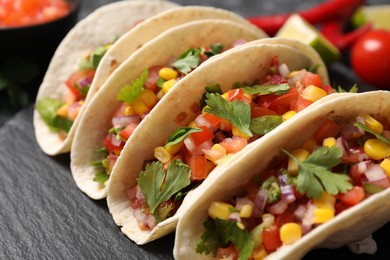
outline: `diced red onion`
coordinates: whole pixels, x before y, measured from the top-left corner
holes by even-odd
[[[139,185],[135,186],[137,187],[136,192],[136,198],[140,200],[144,200],[145,198],[145,196],[142,190]]]
[[[314,210],[317,207],[309,202],[307,205],[306,209],[307,209],[301,223],[302,231],[303,234],[305,234],[311,230],[312,228],[313,221],[314,217]]]
[[[254,205],[253,201],[252,201],[246,197],[239,197],[237,198],[236,199],[235,204],[235,208],[239,210],[241,210],[245,205],[249,205],[253,206]]]
[[[236,40],[232,45],[234,47],[240,46],[245,44],[248,42],[244,39],[238,39],[240,40]]]
[[[263,215],[264,210],[267,200],[268,195],[268,191],[264,189],[260,189],[257,194],[254,203],[253,211],[252,215],[255,217],[261,217],[262,213]]]
[[[112,134],[111,137],[111,141],[112,145],[118,147],[120,146],[122,141],[120,139],[119,140],[115,134]]]
[[[197,126],[207,126],[205,127],[210,128],[212,127],[210,123],[203,117],[203,114],[201,114],[197,116],[194,121],[196,122]]]
[[[156,227],[157,223],[154,215],[150,214],[148,214],[146,220],[146,224],[151,230]]]
[[[89,86],[91,83],[91,81],[89,77],[84,77],[77,81],[77,85],[81,88],[87,86]]]
[[[283,200],[279,200],[279,201],[267,207],[267,211],[272,214],[282,214],[288,207],[288,206],[287,202]]]
[[[284,63],[283,63],[279,65],[279,72],[282,77],[286,79],[287,79],[290,73],[288,66]]]
[[[131,123],[139,123],[141,120],[140,116],[136,115],[132,115],[130,116],[120,116],[112,118],[112,121],[113,127],[117,128],[121,127],[125,127]]]
[[[295,193],[291,185],[289,184],[288,183],[288,176],[285,174],[280,174],[279,176],[278,174],[278,179],[281,190],[282,200],[284,200],[287,204],[294,202],[296,199]]]
[[[385,188],[389,187],[390,185],[389,179],[383,169],[377,164],[375,164],[367,169],[365,172],[365,177],[366,177],[368,182],[380,187]]]
[[[307,209],[305,205],[300,204],[295,210],[293,214],[295,218],[296,218],[301,221],[302,221],[306,213]]]
[[[126,190],[126,195],[129,200],[131,200],[135,198],[136,198],[136,189],[137,185],[135,186],[134,186],[131,188]]]
[[[135,209],[133,213],[133,215],[137,221],[141,223],[145,223],[147,219],[147,215],[146,214],[142,212],[142,209]]]

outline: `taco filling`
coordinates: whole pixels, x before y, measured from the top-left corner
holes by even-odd
[[[135,186],[129,188],[126,192],[141,230],[151,230],[160,222],[174,215],[188,191],[200,184],[210,173],[217,166],[226,162],[229,158],[252,142],[271,131],[280,124],[323,97],[334,92],[330,86],[323,84],[320,75],[305,69],[297,71],[290,71],[286,64],[280,64],[276,55],[270,62],[268,73],[262,80],[251,84],[243,83],[236,84],[227,93],[222,93],[218,84],[206,87],[206,92],[200,102],[199,115],[188,126],[179,128],[170,135],[164,146],[156,147],[154,151],[155,160],[151,162],[145,162],[144,170],[140,172]]]
[[[65,139],[72,126],[74,121],[78,115],[81,108],[84,103],[93,80],[100,61],[112,44],[111,43],[97,48],[92,52],[85,56],[79,64],[78,69],[69,76],[65,83],[67,89],[67,93],[64,100],[60,100],[52,98],[42,98],[36,102],[35,107],[44,121],[53,132],[58,132],[61,138]]]
[[[307,140],[301,148],[292,151],[282,150],[283,155],[270,163],[271,167],[257,175],[244,187],[242,193],[225,201],[213,201],[208,209],[208,219],[203,223],[206,230],[200,238],[196,250],[200,254],[212,254],[218,259],[261,259],[275,251],[283,245],[292,245],[303,236],[321,224],[331,220],[343,211],[358,204],[373,194],[388,188],[390,184],[390,121],[380,117],[375,118],[367,114],[363,114],[347,120],[337,119],[333,120],[327,119],[314,133],[311,139]]]
[[[191,48],[182,53],[178,58],[167,66],[163,65],[157,65],[145,68],[141,75],[131,84],[123,86],[117,96],[117,100],[122,102],[118,109],[113,114],[111,120],[111,126],[102,142],[104,147],[97,151],[105,153],[104,160],[91,163],[100,169],[93,180],[104,185],[108,178],[126,142],[143,119],[153,108],[158,102],[176,83],[209,58],[230,48],[244,44],[246,41],[242,40],[238,40],[232,44],[234,45],[227,48],[220,43],[216,43],[206,48],[203,47]]]

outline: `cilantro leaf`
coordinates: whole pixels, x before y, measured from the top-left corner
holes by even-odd
[[[166,147],[176,144],[182,141],[189,135],[195,132],[200,132],[201,130],[200,128],[192,127],[180,127],[174,131],[168,138],[167,142],[165,146]]]
[[[388,144],[390,144],[390,139],[385,137],[382,135],[378,134],[369,128],[364,124],[360,122],[355,122],[354,125],[359,128],[374,135],[375,136],[379,139]]]
[[[51,98],[42,98],[35,104],[35,108],[38,112],[45,123],[47,124],[51,131],[56,132],[60,130],[63,130],[68,133],[73,123],[73,121],[67,118],[61,117],[57,115],[57,111],[63,104],[63,102],[59,100]]]
[[[190,48],[190,49],[181,54],[178,59],[171,65],[174,67],[179,71],[183,73],[183,74],[187,74],[193,69],[197,67],[200,63],[200,57],[201,49],[199,48]]]
[[[358,88],[356,84],[352,86],[349,91],[344,90],[341,86],[338,86],[338,88],[333,90],[335,90],[335,92],[342,93],[348,92],[351,93],[356,93],[358,92]]]
[[[88,55],[81,61],[79,66],[81,70],[82,69],[94,69],[96,70],[101,60],[107,51],[108,50],[108,46],[101,46],[97,48],[94,51]]]
[[[220,43],[216,43],[218,44],[214,44],[210,46],[210,49],[212,50],[208,51],[204,52],[204,53],[207,57],[211,57],[220,53],[221,53],[224,47],[224,45]]]
[[[131,104],[133,100],[137,98],[141,91],[148,78],[148,70],[145,68],[141,75],[130,85],[125,85],[120,91],[117,96],[117,100],[125,102],[129,104]]]
[[[161,217],[156,210],[159,205],[163,202],[168,200],[173,195],[189,185],[190,185],[190,181],[191,171],[189,167],[179,160],[174,160],[169,163],[167,172],[165,172],[163,164],[159,161],[153,162],[147,165],[145,170],[141,172],[137,180],[138,184],[145,195],[147,201],[150,207],[150,212],[156,216],[156,220],[159,222],[161,221]]]
[[[249,129],[251,121],[251,109],[249,104],[241,101],[235,100],[231,102],[223,98],[220,94],[206,93],[206,102],[209,107],[205,107],[205,113],[209,113],[215,115],[219,117],[227,120],[233,124],[241,131],[245,134],[249,136],[253,135]]]
[[[205,231],[201,236],[201,241],[197,244],[196,251],[197,253],[202,254],[207,254],[205,255],[213,254],[215,257],[217,253],[217,249],[222,246],[226,246],[228,245],[223,245],[219,240],[218,235],[216,231],[216,225],[214,221],[210,218],[207,219],[207,220],[203,222],[203,226],[204,226],[206,230]]]
[[[274,85],[270,85],[266,86],[261,85],[247,86],[243,87],[245,93],[252,95],[254,94],[261,95],[269,95],[267,94],[281,95],[286,93],[290,90],[290,86],[286,83],[284,84]]]
[[[93,181],[103,184],[109,179],[109,176],[104,172],[98,172],[100,173],[96,173],[95,178],[94,177]]]
[[[254,117],[251,121],[250,128],[251,132],[261,135],[265,135],[271,131],[283,122],[282,120],[282,116],[276,115],[278,116],[263,116],[255,118]]]
[[[298,166],[297,188],[300,193],[305,194],[309,198],[320,198],[325,189],[330,194],[336,195],[340,192],[343,193],[352,188],[352,185],[349,181],[349,177],[345,174],[340,174],[331,172],[331,168],[339,164],[342,154],[342,150],[339,148],[334,146],[330,148],[326,147],[321,147],[317,149],[304,161],[300,161],[291,154],[284,150],[283,150],[286,154],[297,162]]]

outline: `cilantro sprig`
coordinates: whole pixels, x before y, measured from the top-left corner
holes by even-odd
[[[283,122],[282,117],[283,116],[277,115],[273,116],[269,115],[271,116],[263,116],[251,119],[250,130],[252,132],[261,135],[265,135],[271,131]]]
[[[164,169],[164,165],[160,161],[153,162],[147,165],[144,171],[142,171],[137,179],[138,184],[143,192],[150,207],[150,211],[156,218],[157,222],[164,220],[164,216],[160,215],[157,209],[162,202],[166,201],[179,191],[190,185],[191,181],[190,182],[191,171],[189,167],[180,160],[174,160],[169,163],[167,173]]]
[[[215,43],[217,44],[212,44],[210,47],[210,51],[205,51],[204,53],[207,57],[211,57],[216,55],[220,53],[221,53],[224,48],[224,45],[220,43]]]
[[[332,173],[331,168],[332,168],[340,163],[340,159],[342,155],[342,150],[339,148],[334,146],[332,147],[321,147],[317,149],[304,161],[300,161],[287,151],[283,149],[284,152],[295,161],[297,162],[298,166],[297,189],[301,194],[305,194],[309,198],[320,198],[324,190],[331,194],[335,195],[339,193],[343,193],[352,188],[352,184],[349,181],[347,174]]]
[[[200,59],[201,49],[199,48],[190,48],[180,55],[179,56],[177,60],[173,63],[172,64],[173,67],[184,74],[188,74],[191,70],[197,67],[200,63]]]
[[[286,84],[272,85],[264,85],[244,86],[243,89],[245,93],[252,95],[254,94],[259,95],[270,95],[268,94],[281,95],[287,93],[290,89],[290,88],[289,84],[285,83]]]
[[[177,129],[169,136],[165,146],[166,147],[174,145],[182,141],[189,135],[193,133],[203,131],[199,128],[195,127],[180,127]]]
[[[213,220],[209,219],[203,223],[204,227],[206,228],[206,232],[202,234],[201,239],[196,248],[196,252],[201,254],[204,253],[205,255],[212,253],[215,257],[218,247],[227,247],[229,243],[233,243],[239,252],[239,259],[244,260],[248,259],[252,254],[254,247],[254,241],[251,239],[250,234],[247,230],[240,229],[235,221],[224,220],[217,218]]]
[[[63,102],[59,100],[51,98],[41,98],[35,105],[35,109],[37,110],[40,115],[42,119],[48,126],[52,132],[57,132],[61,130],[62,130],[67,133],[69,132],[71,127],[73,123],[73,121],[67,118],[63,117],[57,115],[57,111],[63,104]]]
[[[365,131],[370,133],[375,136],[379,139],[386,143],[390,145],[390,139],[383,136],[384,135],[378,134],[369,128],[364,124],[360,122],[355,122],[354,125],[359,128]]]
[[[215,115],[219,117],[227,120],[237,127],[241,131],[245,134],[251,137],[253,135],[249,128],[251,123],[251,109],[249,104],[238,100],[231,102],[225,99],[219,94],[210,93],[206,93],[206,99],[205,101],[209,107],[205,107],[205,113],[209,113]]]
[[[145,68],[143,72],[141,74],[133,83],[129,85],[125,85],[120,91],[117,96],[117,100],[125,102],[129,104],[130,104],[137,98],[141,91],[148,78],[148,69]]]

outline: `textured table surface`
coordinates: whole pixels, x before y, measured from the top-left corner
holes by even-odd
[[[172,259],[174,233],[144,246],[138,246],[125,237],[113,221],[104,200],[94,202],[78,190],[71,176],[69,165],[69,154],[53,157],[49,157],[43,154],[36,143],[32,121],[33,105],[31,104],[16,113],[2,106],[0,110],[0,259]],[[224,8],[235,12],[246,17],[250,16],[296,10],[309,7],[318,1],[268,0],[259,1],[251,0],[218,0],[182,1],[176,0],[177,3],[184,5],[206,5]],[[347,257],[357,259],[384,259],[390,252],[386,242],[390,236],[390,227],[387,225],[373,234],[378,244],[378,251],[374,256],[352,254],[346,246],[336,250],[317,249],[308,253],[304,259],[314,259],[319,256],[340,258]],[[332,65],[329,69],[332,82],[349,87],[358,82],[361,91],[370,90],[370,87],[358,81],[346,64],[340,62]],[[105,0],[84,0],[80,14],[80,19],[84,17],[97,8],[111,1]],[[370,3],[385,3],[388,1],[373,1]]]

